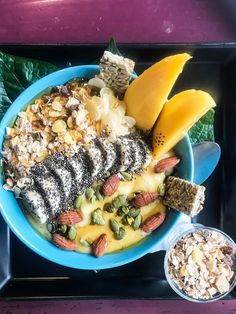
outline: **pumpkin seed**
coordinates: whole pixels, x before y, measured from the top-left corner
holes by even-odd
[[[141,210],[140,208],[135,209],[137,208],[131,208],[129,211],[128,216],[134,218],[138,216],[140,214]]]
[[[165,192],[165,185],[166,184],[162,183],[158,186],[158,192],[160,196],[164,196]]]
[[[110,218],[109,223],[111,229],[114,233],[118,233],[119,231],[119,225],[115,219],[111,219]]]
[[[106,178],[110,177],[111,173],[108,171],[106,172],[105,172],[102,178],[104,179],[108,179]]]
[[[129,208],[128,208],[124,206],[122,206],[121,209],[124,214],[128,214],[129,212]]]
[[[104,210],[110,213],[114,213],[115,212],[115,208],[111,205],[113,204],[107,203],[106,203],[103,208]]]
[[[120,217],[122,217],[126,214],[122,211],[122,208],[120,208],[117,210],[117,215]]]
[[[129,225],[133,225],[132,224],[134,220],[132,217],[127,216],[127,221]]]
[[[83,245],[85,247],[90,247],[91,245],[88,241],[82,238],[80,240],[81,245]]]
[[[127,225],[129,225],[127,219],[127,215],[125,215],[124,217],[123,215],[122,221],[121,219],[122,224],[126,226]]]
[[[93,195],[90,200],[90,201],[93,205],[95,203],[97,199],[95,195]]]
[[[82,200],[82,196],[80,195],[76,197],[74,201],[74,206],[77,210],[78,209],[81,207]]]
[[[67,225],[60,225],[58,229],[60,232],[64,234],[65,232],[66,234],[67,229]]]
[[[92,183],[91,187],[94,189],[95,189],[100,185],[101,185],[99,181],[96,181]]]
[[[53,227],[52,223],[48,223],[47,226],[47,230],[51,233],[52,233]]]
[[[105,221],[102,215],[102,210],[99,208],[97,208],[97,209],[93,211],[92,216],[92,223],[94,224],[101,225],[105,225]]]
[[[68,232],[68,236],[70,240],[74,240],[76,238],[77,232],[75,227],[71,226]]]
[[[125,229],[122,227],[120,227],[118,233],[116,233],[116,239],[119,240],[123,239],[125,235]]]
[[[56,224],[53,222],[47,224],[47,229],[50,233],[54,233],[56,230]]]
[[[136,217],[135,218],[133,222],[133,229],[136,230],[139,228],[142,222],[142,217],[140,214]]]
[[[103,197],[99,190],[98,189],[95,193],[95,195],[98,201],[102,201],[103,199]]]
[[[91,187],[95,190],[94,191],[100,190],[101,189],[103,184],[101,180],[97,180],[99,181],[94,182]]]
[[[174,168],[172,168],[170,169],[165,172],[165,176],[169,176],[173,174],[174,170]]]
[[[121,195],[117,196],[112,202],[112,205],[116,208],[118,209],[119,207],[127,205],[127,196],[125,195]]]
[[[122,177],[125,181],[131,181],[133,178],[132,174],[131,174],[127,172],[122,172],[120,173]]]
[[[90,187],[86,189],[85,195],[88,200],[91,200],[92,196],[94,196],[94,192],[95,193],[93,188]]]

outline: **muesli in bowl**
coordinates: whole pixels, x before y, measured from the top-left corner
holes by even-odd
[[[183,233],[173,240],[165,256],[164,267],[167,280],[176,293],[182,297],[190,301],[203,303],[217,300],[228,294],[234,287],[236,283],[235,263],[236,245],[232,239],[222,231],[213,228],[196,225],[193,228]]]
[[[149,235],[168,220],[169,208],[174,208],[191,216],[195,215],[202,209],[205,188],[174,176],[174,167],[182,168],[183,178],[192,179],[192,154],[188,139],[180,142],[190,127],[216,103],[207,92],[190,90],[179,93],[166,102],[169,93],[174,83],[190,56],[185,53],[168,57],[155,64],[138,77],[132,76],[134,61],[105,52],[100,64],[100,71],[91,66],[80,67],[81,74],[89,71],[97,75],[76,77],[71,75],[73,68],[55,73],[56,79],[63,83],[45,91],[40,90],[41,94],[29,103],[25,111],[21,111],[12,127],[7,128],[2,153],[5,164],[5,190],[14,192],[32,225],[47,239],[61,249],[85,253],[91,253],[98,258],[107,253],[114,253],[118,256],[120,252],[139,244],[142,251],[124,260],[130,261],[144,254],[155,244],[156,238]],[[44,78],[39,85],[47,87],[51,75]],[[97,262],[97,267],[88,263],[82,267],[103,268]],[[55,259],[44,252],[39,252],[44,256]],[[148,239],[146,249],[143,244],[144,239]],[[121,256],[120,261],[114,265],[125,263]],[[10,221],[4,208],[4,216]],[[65,257],[61,262],[68,264]],[[63,78],[70,75],[69,81]]]

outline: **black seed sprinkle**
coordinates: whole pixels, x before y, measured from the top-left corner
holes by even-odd
[[[53,177],[60,195],[60,208],[56,214],[56,216],[62,211],[73,208],[73,202],[75,197],[84,193],[85,189],[92,185],[95,180],[101,178],[105,168],[105,164],[108,152],[106,152],[99,141],[95,140],[94,143],[100,149],[103,161],[103,167],[96,178],[92,178],[91,173],[92,175],[94,164],[92,159],[91,161],[91,156],[81,145],[81,150],[72,157],[67,157],[62,153],[56,153],[50,156],[42,162],[38,163],[31,171],[30,177],[35,181],[34,188],[37,192],[41,194],[45,202],[49,219],[55,218],[54,214],[56,209],[51,207],[54,202],[52,199],[48,200],[49,193],[43,189],[40,183],[40,179],[41,177],[43,182],[43,177],[49,175]],[[135,145],[131,145],[132,149],[137,149],[141,155],[140,162],[140,168],[133,172],[140,173],[143,169],[143,165],[149,160],[149,148],[145,137],[135,134],[130,135],[122,138],[129,144],[129,140],[135,141]],[[68,198],[65,197],[62,180],[54,170],[60,167],[66,169],[71,175],[72,179],[70,192]],[[117,143],[112,143],[116,157],[114,163],[109,171],[112,174],[117,172],[121,164],[121,146]],[[81,174],[75,173],[76,167],[75,169],[71,163],[73,159],[79,163],[82,173]],[[56,193],[52,193],[52,195],[59,195]],[[81,178],[78,180],[75,178]]]

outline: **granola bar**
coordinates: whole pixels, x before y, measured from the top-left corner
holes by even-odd
[[[168,206],[184,213],[187,215],[192,217],[196,215],[203,209],[203,205],[205,198],[205,187],[187,181],[173,176],[168,176],[165,182],[165,193],[163,199],[164,205]]]
[[[105,51],[100,61],[100,71],[99,78],[103,80],[107,87],[114,89],[117,93],[122,95],[128,87],[134,67],[135,63],[130,59],[120,56],[113,54],[109,51]]]

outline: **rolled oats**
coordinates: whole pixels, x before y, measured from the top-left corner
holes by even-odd
[[[65,134],[64,139],[65,143],[68,144],[75,144],[76,143],[74,139],[71,135],[70,132],[67,131]]]
[[[62,111],[62,107],[63,108],[60,102],[55,101],[51,104],[52,108],[56,111],[60,111],[58,112]]]
[[[194,299],[209,299],[218,294],[226,293],[230,288],[230,283],[234,275],[234,272],[232,267],[235,253],[232,247],[227,244],[225,238],[219,233],[215,231],[198,230],[185,236],[175,244],[175,246],[169,251],[168,259],[169,273],[170,277],[182,291]],[[231,262],[232,263],[225,262],[226,255]],[[214,251],[214,254],[209,254],[209,252]],[[224,250],[227,246],[228,250]],[[227,253],[222,253],[227,251]]]
[[[52,125],[52,131],[56,133],[65,133],[67,126],[64,120],[59,119],[55,121]]]
[[[18,177],[28,175],[30,169],[37,162],[44,160],[47,156],[59,151],[63,151],[67,150],[70,155],[76,152],[76,145],[84,141],[88,142],[97,135],[97,127],[93,121],[89,116],[84,104],[82,102],[83,96],[90,97],[87,85],[75,80],[72,85],[69,81],[66,86],[61,86],[54,88],[49,96],[44,95],[35,100],[33,104],[29,105],[25,112],[19,112],[15,124],[12,128],[6,127],[6,135],[3,147],[2,156],[6,161],[6,173],[14,173],[12,179],[15,185]],[[10,185],[7,184],[4,188],[9,189]]]

